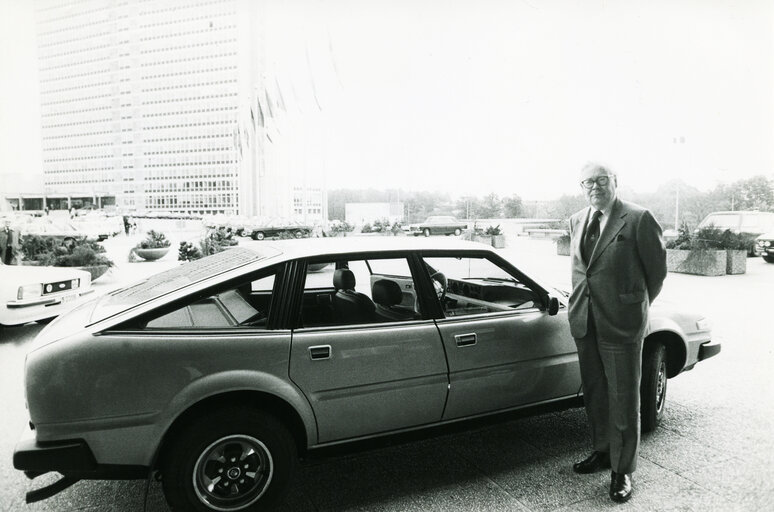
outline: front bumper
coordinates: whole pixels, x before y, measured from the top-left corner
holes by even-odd
[[[721,350],[721,344],[718,342],[709,341],[700,345],[698,355],[698,361],[700,361],[713,357],[718,354]]]

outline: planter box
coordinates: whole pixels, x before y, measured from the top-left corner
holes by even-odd
[[[473,235],[473,241],[484,243],[491,246],[495,248],[504,248],[506,244],[505,243],[505,235]]]
[[[667,265],[668,271],[674,272],[708,276],[718,276],[726,274],[727,258],[727,251],[723,250],[689,250],[667,249]]]
[[[147,261],[152,261],[160,259],[168,253],[171,247],[164,247],[162,248],[146,248],[148,249],[136,248],[134,249],[134,253],[141,258]]]
[[[557,238],[556,241],[556,245],[557,255],[568,256],[570,255],[570,238]]]
[[[747,250],[727,250],[727,262],[726,273],[732,275],[743,274],[746,272]]]
[[[90,273],[92,282],[99,278],[107,272],[109,268],[107,265],[96,265],[92,266],[77,267],[81,270],[86,271]]]

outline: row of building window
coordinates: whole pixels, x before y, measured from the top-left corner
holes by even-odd
[[[69,67],[78,66],[86,64],[91,64],[96,62],[100,62],[114,59],[114,56],[107,56],[105,57],[95,58],[93,59],[81,61],[72,62],[55,66],[51,66],[46,68],[40,68],[41,73],[42,72]]]
[[[145,75],[140,78],[144,80],[149,79],[154,79],[170,77],[197,74],[209,72],[218,72],[232,70],[236,70],[237,66],[227,66],[216,68],[203,69],[199,70],[186,71],[174,73],[170,73],[151,75]]]
[[[230,151],[234,149],[231,147],[215,147],[213,148],[205,148],[185,149],[166,151],[155,151],[143,152],[143,155],[147,156],[150,155],[170,155],[174,154],[197,153],[213,152],[226,151]]]
[[[217,94],[197,96],[191,96],[182,98],[178,98],[166,100],[160,100],[144,101],[140,104],[145,105],[161,104],[170,103],[177,103],[191,101],[196,101],[204,99],[225,98],[232,97],[236,97],[238,93],[224,93],[222,94]]]
[[[57,21],[63,20],[86,15],[105,10],[112,8],[108,6],[94,9],[86,10],[75,10],[74,13],[54,18],[40,20],[39,23],[51,23]],[[54,6],[47,9],[40,10],[37,12],[43,12],[43,11],[59,7],[61,6]],[[68,8],[74,4],[71,2],[67,2]]]
[[[206,55],[183,59],[177,59],[162,61],[157,61],[145,63],[141,63],[139,67],[166,66],[177,63],[186,62],[191,62],[201,60],[215,59],[219,58],[236,56],[238,54],[235,52],[229,52],[220,54]]]
[[[161,87],[142,89],[141,92],[144,93],[166,91],[183,89],[207,86],[235,83],[238,81],[235,79],[230,80],[224,80],[205,82],[197,82],[180,85],[173,85]]]
[[[147,143],[158,142],[174,141],[189,140],[210,139],[232,137],[232,134],[226,133],[221,134],[207,135],[201,135],[182,137],[172,137],[149,139],[143,139],[143,142]]]
[[[221,27],[209,27],[204,29],[196,30],[192,30],[183,32],[171,33],[154,36],[147,37],[143,37],[139,38],[140,42],[171,38],[189,36],[202,33],[235,29],[237,25],[232,24],[230,25],[225,25]]]
[[[89,136],[109,134],[113,133],[111,129],[106,131],[86,132],[79,133],[75,133],[69,132],[65,135],[51,136],[45,136],[41,138],[44,140],[58,139],[69,138],[73,138]]]
[[[100,20],[92,20],[88,23],[77,25],[69,25],[63,28],[38,33],[38,36],[41,37],[49,36],[55,34],[69,31],[76,30],[88,27],[100,25],[107,23],[114,22],[114,20],[111,20],[108,16],[108,18]]]
[[[41,93],[42,95],[47,94],[56,94],[61,92],[65,92],[74,90],[91,88],[111,85],[114,84],[110,81],[106,81],[104,82],[98,82],[90,84],[85,84],[77,86],[58,89],[48,90],[42,90]]]
[[[236,124],[236,120],[229,120],[227,121],[213,121],[209,122],[189,123],[169,125],[145,126],[144,125],[143,130],[151,130],[166,129],[175,128],[198,127],[204,126],[225,125],[232,125]]]
[[[100,111],[108,110],[112,109],[112,106],[103,106],[101,107],[95,107],[93,108],[76,110],[59,112],[55,113],[42,114],[41,117],[47,117],[66,116],[74,114],[78,114],[82,113]]]
[[[72,158],[45,159],[42,161],[45,163],[63,162],[70,161],[96,160],[105,159],[110,159],[121,158],[116,156],[110,155],[98,155],[94,156],[80,156]]]
[[[141,11],[139,16],[152,15],[167,12],[171,12],[180,10],[191,9],[210,5],[214,5],[228,3],[233,3],[222,0],[214,0],[210,1],[195,3],[185,3],[185,4],[173,7],[170,7],[148,11]]]
[[[41,103],[41,106],[47,106],[52,105],[72,103],[86,101],[96,100],[98,99],[112,97],[112,94],[104,94],[102,95],[98,95],[81,97],[64,100],[48,102]]]
[[[60,41],[55,41],[50,43],[44,44],[39,44],[37,48],[44,48],[63,45],[69,44],[75,42],[79,42],[87,40],[111,35],[111,31],[93,34],[86,36],[77,37],[72,39]]]
[[[112,121],[112,117],[107,117],[109,118],[104,118],[86,121],[59,124],[47,125],[42,125],[42,128],[46,129],[50,128],[54,128],[70,126],[74,126],[90,124],[101,123]]]
[[[224,160],[222,161],[210,161],[188,162],[177,162],[157,164],[146,164],[144,168],[158,168],[181,167],[201,166],[210,165],[221,165],[234,164],[237,162],[234,160]]]
[[[237,106],[222,106],[224,107],[214,108],[197,109],[181,111],[171,112],[162,112],[150,114],[143,114],[142,117],[145,118],[161,117],[178,115],[195,114],[214,112],[223,112],[228,111],[237,110]]]
[[[110,167],[103,167],[87,168],[65,169],[60,170],[48,169],[44,169],[44,175],[53,174],[65,174],[72,173],[77,176],[79,173],[95,171],[111,170],[116,168],[112,166]]]
[[[113,146],[115,144],[112,142],[105,143],[95,144],[90,144],[70,146],[53,147],[47,148],[43,148],[43,152],[50,151],[65,151],[69,150],[90,148],[103,147]]]
[[[38,58],[41,60],[45,60],[69,55],[73,55],[83,53],[93,52],[114,46],[112,43],[93,46],[89,46],[85,48],[57,53],[54,53],[46,55],[42,55]]]
[[[209,46],[218,46],[230,43],[234,43],[238,40],[235,38],[229,38],[220,40],[201,42],[202,43],[172,46],[150,49],[145,49],[140,51],[140,54],[147,54],[164,52],[178,50],[188,49]]]
[[[215,13],[215,12],[201,16],[186,18],[180,18],[168,21],[159,22],[146,24],[137,26],[140,29],[145,29],[170,25],[175,25],[190,22],[213,19],[226,16],[233,16],[237,13],[234,10],[229,12]]]
[[[41,83],[51,82],[58,81],[67,80],[75,78],[79,78],[87,76],[102,75],[111,72],[110,68],[103,68],[98,70],[74,75],[60,76],[54,76],[53,78],[43,79],[42,78]]]

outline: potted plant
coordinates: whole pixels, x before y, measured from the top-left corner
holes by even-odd
[[[557,255],[570,256],[570,235],[567,233],[561,235],[555,240],[556,246]]]
[[[45,242],[41,244],[31,242],[30,247],[36,246],[37,253],[31,257],[31,261],[35,261],[40,265],[45,266],[76,267],[90,272],[92,282],[107,272],[114,264],[110,259],[105,256],[105,248],[94,241],[79,239],[68,245],[51,245]]]
[[[499,224],[496,226],[488,226],[483,234],[490,239],[489,241],[493,247],[498,248],[505,248],[505,237],[502,233]]]
[[[146,261],[152,261],[160,259],[168,253],[171,244],[164,234],[151,229],[146,235],[146,239],[137,244],[132,250],[132,253]]]
[[[718,276],[726,274],[727,260],[727,253],[722,244],[722,232],[714,227],[703,228],[692,234],[684,224],[679,230],[679,234],[676,239],[667,243],[667,267],[669,271],[674,272],[708,276]]]
[[[746,264],[748,253],[748,249],[751,244],[749,235],[734,233],[729,230],[725,230],[721,236],[721,246],[726,249],[727,257],[726,273],[731,275],[744,274],[746,271]]]

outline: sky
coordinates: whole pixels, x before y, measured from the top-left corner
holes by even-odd
[[[599,160],[610,165],[619,175],[619,185],[650,192],[666,181],[679,179],[705,190],[717,184],[761,174],[774,178],[774,2],[763,0],[604,1],[600,0],[507,1],[395,0],[388,2],[353,0],[288,0],[274,4],[278,32],[301,16],[327,34],[336,91],[322,104],[328,188],[397,188],[438,191],[453,195],[516,194],[525,199],[550,199],[578,191],[577,174],[586,161]],[[0,95],[0,172],[26,164],[34,174],[33,155],[40,156],[40,130],[32,8],[27,0],[0,0]]]

